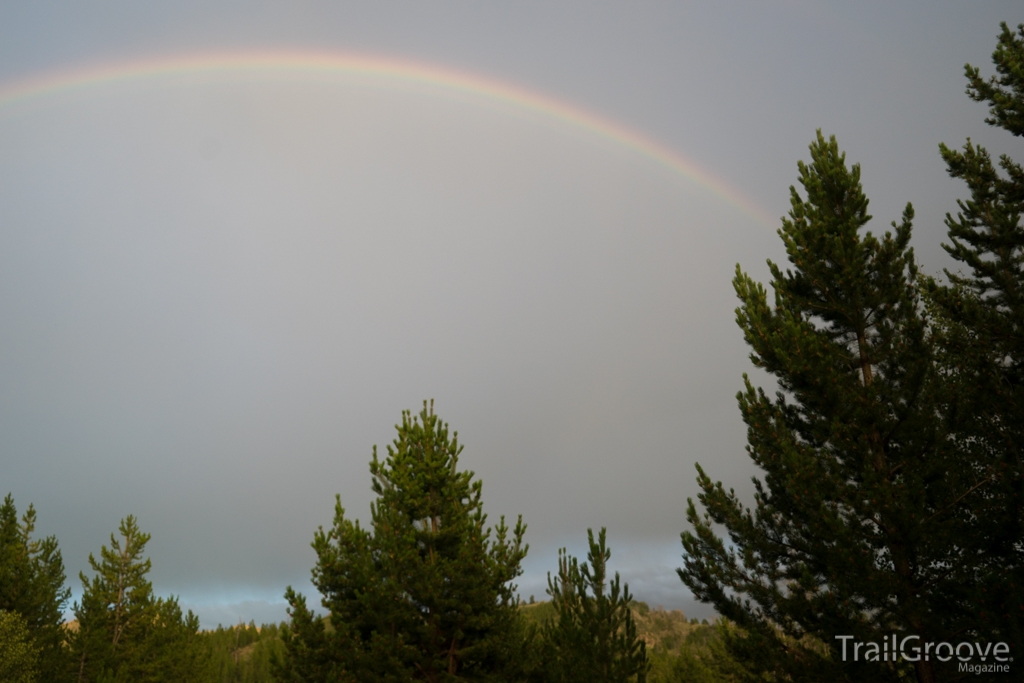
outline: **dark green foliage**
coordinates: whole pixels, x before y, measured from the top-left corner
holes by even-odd
[[[274,679],[272,675],[272,660],[284,656],[284,646],[280,636],[281,627],[273,624],[265,624],[260,627],[251,622],[226,629],[220,626],[214,631],[200,632],[199,637],[203,647],[208,654],[206,675],[202,680],[212,683],[271,683]]]
[[[698,467],[704,516],[690,500],[688,518],[694,529],[682,534],[685,564],[679,575],[699,599],[709,602],[740,628],[725,644],[750,673],[797,681],[898,680],[915,672],[908,664],[839,662],[837,634],[878,642],[887,634],[915,634],[936,642],[973,632],[974,606],[952,568],[971,563],[960,536],[962,514],[976,490],[970,461],[959,456],[936,416],[941,393],[918,296],[917,271],[909,244],[913,211],[908,204],[902,223],[880,238],[860,230],[870,220],[857,166],[848,169],[833,137],[827,141],[819,134],[811,149],[812,164],[798,164],[806,199],[791,189],[791,212],[780,231],[793,269],[785,272],[769,261],[775,302],[769,304],[765,289],[738,269],[734,284],[741,303],[736,319],[753,351],[751,360],[776,378],[780,390],[773,399],[745,379],[746,390],[737,397],[748,432],[748,453],[765,475],[755,482],[755,505],[751,511]],[[935,680],[936,662],[920,662],[915,671],[919,681]],[[714,524],[727,528],[732,547],[717,536]]]
[[[967,94],[976,101],[987,102],[990,106],[991,118],[986,119],[986,123],[1003,128],[1017,136],[1024,135],[1024,24],[1018,25],[1016,35],[1003,21],[996,49],[993,54],[993,60],[998,74],[987,81],[982,78],[978,69],[968,64],[965,70],[969,83]]]
[[[1020,223],[1024,207],[1024,169],[1007,155],[1000,156],[997,169],[987,150],[968,141],[961,151],[939,146],[951,176],[966,182],[971,198],[960,202],[958,215],[945,217],[950,239],[946,249],[968,272],[946,273],[949,285],[932,285],[930,296],[937,323],[940,357],[949,385],[943,412],[958,447],[973,466],[966,474],[978,489],[970,509],[959,519],[964,544],[969,544],[976,560],[956,568],[977,607],[978,629],[1010,642],[1013,652],[1024,651],[1021,619],[1024,614],[1024,429],[1024,226]],[[977,68],[967,65],[968,93],[974,100],[989,103],[991,117],[985,120],[1017,137],[1024,136],[1024,24],[1014,33],[1004,23],[993,58],[998,75],[984,81]]]
[[[24,619],[19,613],[0,609],[0,681],[7,683],[33,683],[37,682],[39,652],[33,643]]]
[[[148,682],[200,680],[205,667],[197,636],[199,619],[190,612],[184,616],[175,598],[155,598],[147,575],[151,567],[151,561],[143,557],[150,535],[140,531],[133,516],[127,516],[119,525],[120,540],[111,534],[110,548],[103,545],[99,562],[91,553],[88,559],[95,575],[91,580],[81,573],[84,593],[81,602],[73,607],[79,626],[71,641],[73,678],[80,683],[116,681]]]
[[[407,681],[506,680],[522,655],[523,630],[517,615],[513,581],[520,573],[520,562],[527,552],[522,540],[525,528],[520,519],[510,536],[503,519],[491,535],[481,503],[482,483],[457,467],[462,447],[426,403],[418,419],[405,412],[396,437],[383,463],[374,452],[370,467],[377,500],[372,504],[369,530],[347,518],[338,499],[333,528],[316,532],[313,545],[318,557],[312,578],[329,612],[330,628],[306,606],[305,599],[290,588],[287,593],[292,621],[285,638],[288,656],[281,676],[288,681]]]
[[[32,646],[39,654],[39,672],[41,681],[58,681],[66,669],[66,654],[64,646],[63,612],[71,593],[65,586],[65,574],[62,559],[55,537],[33,539],[36,517],[35,509],[30,505],[19,522],[12,495],[8,494],[0,508],[0,609],[17,613],[24,621]]]
[[[727,683],[750,680],[749,673],[732,658],[726,647],[726,639],[736,632],[728,622],[720,621],[714,625],[694,624],[681,644],[670,649],[656,648],[651,652],[652,669],[649,679],[652,683]]]
[[[596,542],[592,530],[588,530],[588,561],[581,564],[562,549],[559,554],[559,568],[556,578],[548,577],[548,591],[558,616],[544,624],[542,634],[547,655],[544,665],[546,679],[552,683],[625,683],[629,681],[644,682],[649,668],[644,640],[639,639],[630,606],[632,599],[626,586],[622,586],[617,572],[611,581],[607,581],[607,562],[611,554],[605,543],[606,533],[603,527]]]
[[[661,608],[652,609],[646,603],[633,601],[629,605],[637,637],[645,643],[646,656],[650,666],[647,675],[648,683],[685,683],[698,682],[721,683],[742,680],[735,672],[740,670],[726,650],[723,635],[736,630],[724,621],[712,625],[693,619],[688,621],[680,610],[667,611]],[[558,611],[553,601],[520,605],[520,612],[527,623],[540,627],[558,620]],[[536,662],[530,670],[532,674],[530,680],[539,682],[549,680],[543,662]],[[545,649],[544,640],[541,633],[536,645],[538,650]]]

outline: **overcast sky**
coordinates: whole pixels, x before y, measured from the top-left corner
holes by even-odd
[[[775,231],[816,128],[837,136],[849,162],[860,162],[876,231],[883,231],[911,200],[917,209],[914,243],[925,273],[942,269],[943,216],[965,190],[945,174],[937,143],[961,146],[967,137],[1021,158],[1021,142],[984,126],[985,108],[964,96],[964,62],[990,72],[999,21],[1024,22],[1017,2],[824,3],[794,0],[708,3],[491,3],[185,2],[5,3],[0,6],[0,490],[38,508],[40,533],[57,535],[75,594],[79,573],[128,513],[149,533],[155,591],[176,594],[209,625],[285,618],[282,594],[288,583],[309,594],[313,532],[330,523],[335,492],[352,515],[368,519],[370,449],[390,443],[401,414],[429,397],[466,446],[461,462],[480,476],[490,517],[524,515],[530,548],[520,593],[541,598],[561,545],[583,554],[587,528],[608,527],[613,564],[640,599],[704,616],[677,577],[687,496],[696,496],[694,463],[747,495],[753,474],[734,397],[750,364],[734,316],[733,271],[737,262],[764,281],[766,258],[785,258]],[[402,79],[252,69],[103,81],[4,101],[17,85],[156,59],[273,51],[368,55],[526,90],[644,136],[700,170],[688,177],[612,137],[511,102]],[[766,219],[711,191],[703,177],[716,177]]]

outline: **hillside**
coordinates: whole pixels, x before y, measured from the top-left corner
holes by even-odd
[[[660,607],[652,609],[644,602],[634,602],[632,606],[634,619],[636,623],[638,634],[647,644],[648,649],[676,650],[690,634],[702,627],[694,620],[688,621],[681,610],[666,610]],[[520,606],[521,613],[528,622],[540,625],[556,616],[555,608],[550,601],[541,601],[530,604],[524,604]]]

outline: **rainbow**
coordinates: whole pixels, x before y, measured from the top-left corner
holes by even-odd
[[[270,51],[176,56],[136,61],[127,64],[97,65],[36,75],[0,86],[0,111],[17,103],[64,92],[84,90],[98,85],[191,74],[255,73],[278,76],[292,74],[331,76],[342,74],[366,77],[386,84],[426,86],[440,91],[473,96],[498,104],[532,112],[554,119],[629,148],[706,189],[757,222],[767,225],[774,224],[765,212],[721,179],[648,136],[569,103],[511,84],[448,68],[384,57],[341,53],[310,53],[290,51]]]

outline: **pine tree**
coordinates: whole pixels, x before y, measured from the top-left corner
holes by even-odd
[[[139,650],[143,640],[141,635],[146,623],[155,620],[154,600],[151,585],[146,576],[151,568],[151,561],[144,558],[145,547],[151,536],[140,531],[133,515],[122,520],[119,527],[120,539],[111,534],[109,547],[101,547],[99,562],[90,552],[89,563],[95,574],[90,581],[82,572],[83,594],[81,603],[75,605],[74,610],[78,623],[78,631],[72,645],[79,682],[95,681],[105,674],[138,675]]]
[[[83,586],[82,601],[74,606],[78,629],[71,642],[74,678],[78,683],[115,681],[148,682],[195,680],[195,675],[203,667],[196,660],[198,650],[193,647],[199,620],[190,612],[184,617],[175,598],[155,598],[148,576],[152,562],[143,555],[150,536],[140,530],[134,517],[128,515],[119,525],[120,539],[111,534],[110,545],[101,547],[99,562],[91,553],[88,561],[95,574],[91,579],[80,573]]]
[[[602,527],[596,543],[592,531],[588,529],[589,559],[581,565],[563,549],[559,552],[559,570],[555,578],[548,577],[548,592],[557,611],[557,618],[544,625],[543,639],[547,653],[545,677],[551,683],[644,683],[649,668],[644,641],[638,637],[630,606],[632,599],[627,585],[623,586],[617,572],[613,580],[607,582],[607,563],[611,552],[606,546],[606,530]]]
[[[33,538],[36,521],[34,506],[30,505],[20,520],[12,497],[9,493],[0,507],[0,609],[17,613],[24,621],[32,646],[39,654],[39,673],[41,681],[58,681],[66,667],[65,634],[63,626],[63,612],[71,591],[65,587],[65,571],[56,538],[52,536],[42,539]]]
[[[909,675],[927,683],[947,673],[935,659],[911,663],[884,661],[843,661],[840,634],[876,644],[893,634],[937,642],[974,633],[974,607],[951,569],[971,561],[960,537],[962,510],[978,501],[969,461],[958,456],[935,416],[941,390],[919,298],[917,271],[909,244],[913,211],[908,203],[902,222],[880,238],[862,230],[870,219],[857,165],[848,168],[834,138],[826,141],[820,133],[810,148],[812,164],[797,164],[806,199],[791,187],[791,210],[780,231],[792,269],[785,271],[769,261],[775,300],[770,305],[765,289],[738,268],[734,285],[741,302],[736,318],[752,351],[751,360],[776,378],[779,390],[773,399],[746,379],[738,403],[748,430],[748,453],[764,476],[756,480],[753,510],[698,467],[703,516],[690,500],[687,517],[694,530],[682,533],[685,566],[678,574],[697,596],[741,628],[729,642],[731,653],[755,674],[796,681],[895,681]],[[715,524],[726,527],[730,545],[716,535]]]
[[[1024,169],[1005,154],[1000,157],[997,168],[986,149],[968,140],[961,152],[939,145],[951,177],[965,181],[972,197],[960,203],[957,217],[946,215],[950,243],[944,248],[968,270],[967,274],[946,271],[948,285],[932,285],[930,295],[938,321],[940,358],[950,385],[943,411],[961,454],[975,465],[970,475],[982,494],[980,500],[962,520],[964,541],[970,543],[977,559],[957,569],[964,585],[974,587],[980,628],[1010,642],[1014,652],[1024,651],[1024,545],[1021,540],[1024,536],[1024,224]],[[998,76],[985,81],[977,68],[966,64],[967,92],[972,99],[990,104],[990,117],[985,121],[1018,137],[1024,136],[1024,24],[1014,34],[1004,22],[993,57]]]
[[[330,628],[306,606],[305,599],[289,587],[287,594],[292,620],[286,639],[288,658],[281,676],[290,681],[413,681],[502,680],[512,663],[517,616],[514,580],[527,549],[522,542],[525,527],[520,520],[510,535],[503,518],[491,535],[482,506],[482,484],[471,472],[457,469],[462,446],[426,404],[417,419],[404,411],[398,434],[382,462],[374,451],[370,467],[376,500],[372,505],[369,530],[346,517],[339,498],[332,529],[318,531],[312,544],[319,557],[312,576],[329,612]]]

